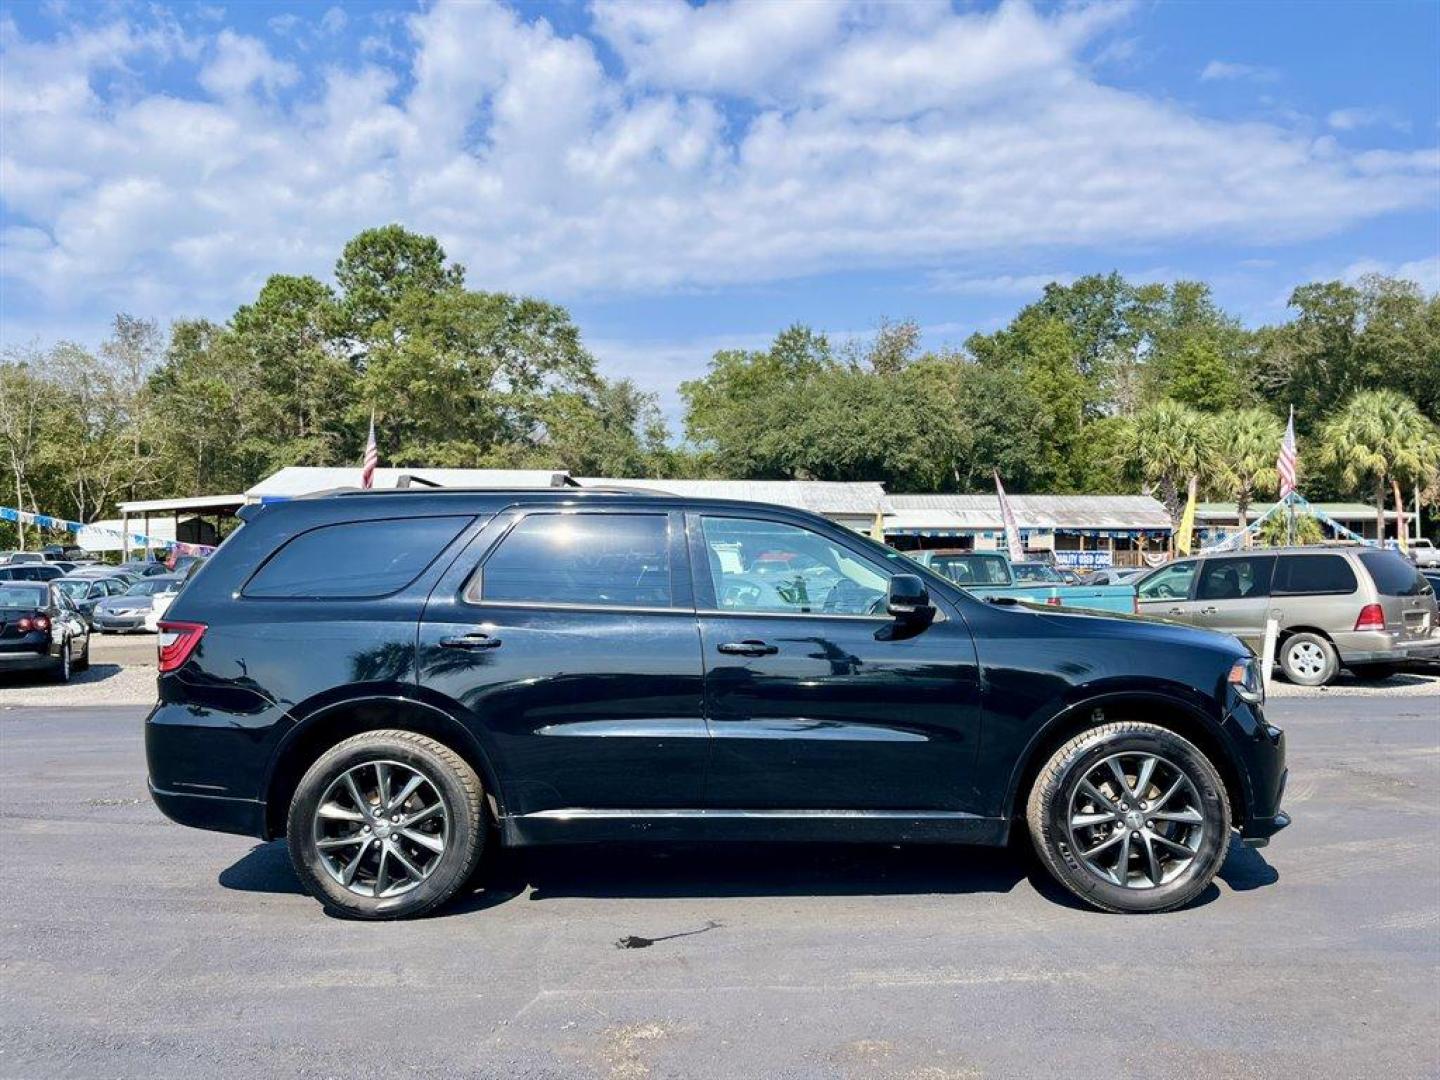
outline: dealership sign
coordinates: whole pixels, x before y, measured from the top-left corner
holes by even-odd
[[[1077,569],[1096,569],[1107,568],[1113,565],[1113,552],[1106,550],[1082,551],[1074,550],[1054,552],[1055,561],[1057,565]]]

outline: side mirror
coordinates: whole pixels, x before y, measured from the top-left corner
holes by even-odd
[[[912,574],[896,574],[890,578],[887,597],[887,612],[899,620],[918,620],[933,617],[935,610],[931,603],[927,587],[921,578]]]

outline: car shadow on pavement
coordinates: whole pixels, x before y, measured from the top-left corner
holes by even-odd
[[[526,896],[533,902],[565,897],[612,899],[621,898],[781,897],[1009,893],[1024,879],[1046,900],[1074,910],[1095,913],[1052,879],[1024,843],[1002,848],[933,845],[769,844],[716,844],[616,845],[507,849],[491,846],[465,891],[434,914],[441,917],[481,911]],[[284,840],[258,844],[219,874],[219,885],[237,891],[300,895],[304,892],[292,867]],[[1272,884],[1280,877],[1259,852],[1234,839],[1218,876],[1234,891],[1246,891]],[[1189,907],[1205,906],[1220,896],[1220,890],[1212,883]]]
[[[119,675],[123,669],[120,664],[100,663],[92,661],[88,669],[72,673],[69,685],[78,685],[99,683]],[[0,677],[0,687],[9,688],[24,688],[55,685],[54,676],[49,672],[43,671],[7,673]]]

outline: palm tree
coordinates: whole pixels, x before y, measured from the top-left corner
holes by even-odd
[[[1357,392],[1323,425],[1320,462],[1334,473],[1342,485],[1355,490],[1369,485],[1376,513],[1377,538],[1384,539],[1384,512],[1387,487],[1393,491],[1397,516],[1397,531],[1404,526],[1404,507],[1400,481],[1423,482],[1435,471],[1440,460],[1440,439],[1431,423],[1410,399],[1390,389]]]
[[[1257,490],[1268,490],[1277,487],[1278,478],[1275,466],[1283,436],[1283,426],[1275,416],[1259,408],[1247,408],[1228,413],[1221,417],[1217,425],[1219,477],[1224,489],[1235,499],[1238,523],[1243,530],[1247,524],[1248,508]]]
[[[1213,423],[1209,417],[1181,403],[1165,399],[1137,413],[1126,435],[1124,449],[1146,483],[1158,488],[1174,529],[1178,529],[1183,509],[1184,494],[1191,478],[1199,476],[1214,466],[1217,455],[1217,441]]]

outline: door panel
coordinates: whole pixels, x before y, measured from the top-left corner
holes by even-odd
[[[1263,642],[1265,624],[1270,610],[1270,586],[1276,559],[1274,555],[1256,555],[1205,559],[1196,584],[1192,620],[1195,625],[1237,636],[1258,650]]]
[[[1137,589],[1137,603],[1139,614],[1185,622],[1192,621],[1196,608],[1192,601],[1195,573],[1199,560],[1181,560],[1168,565],[1146,578]]]
[[[706,521],[692,514],[689,523],[705,677],[706,710],[713,741],[707,805],[725,809],[964,810],[974,805],[972,768],[980,730],[978,674],[973,641],[963,621],[952,610],[928,626],[905,630],[891,617],[836,612],[874,606],[876,584],[882,604],[888,571],[845,543],[841,531],[826,535],[772,518],[725,518],[726,526],[706,532]],[[784,605],[793,611],[753,610]]]
[[[701,804],[709,743],[702,708],[702,667],[679,515],[589,512],[581,514],[509,514],[497,519],[455,563],[431,595],[419,631],[419,680],[426,691],[460,704],[501,775],[510,814],[579,808],[682,808]],[[678,589],[664,587],[665,561],[684,584]],[[486,599],[487,573],[504,601]],[[550,587],[566,590],[563,601],[541,593]],[[533,602],[522,599],[528,584],[536,591]],[[636,530],[632,519],[644,517],[650,525]],[[548,549],[551,562],[535,562]],[[663,548],[648,546],[659,534]]]

